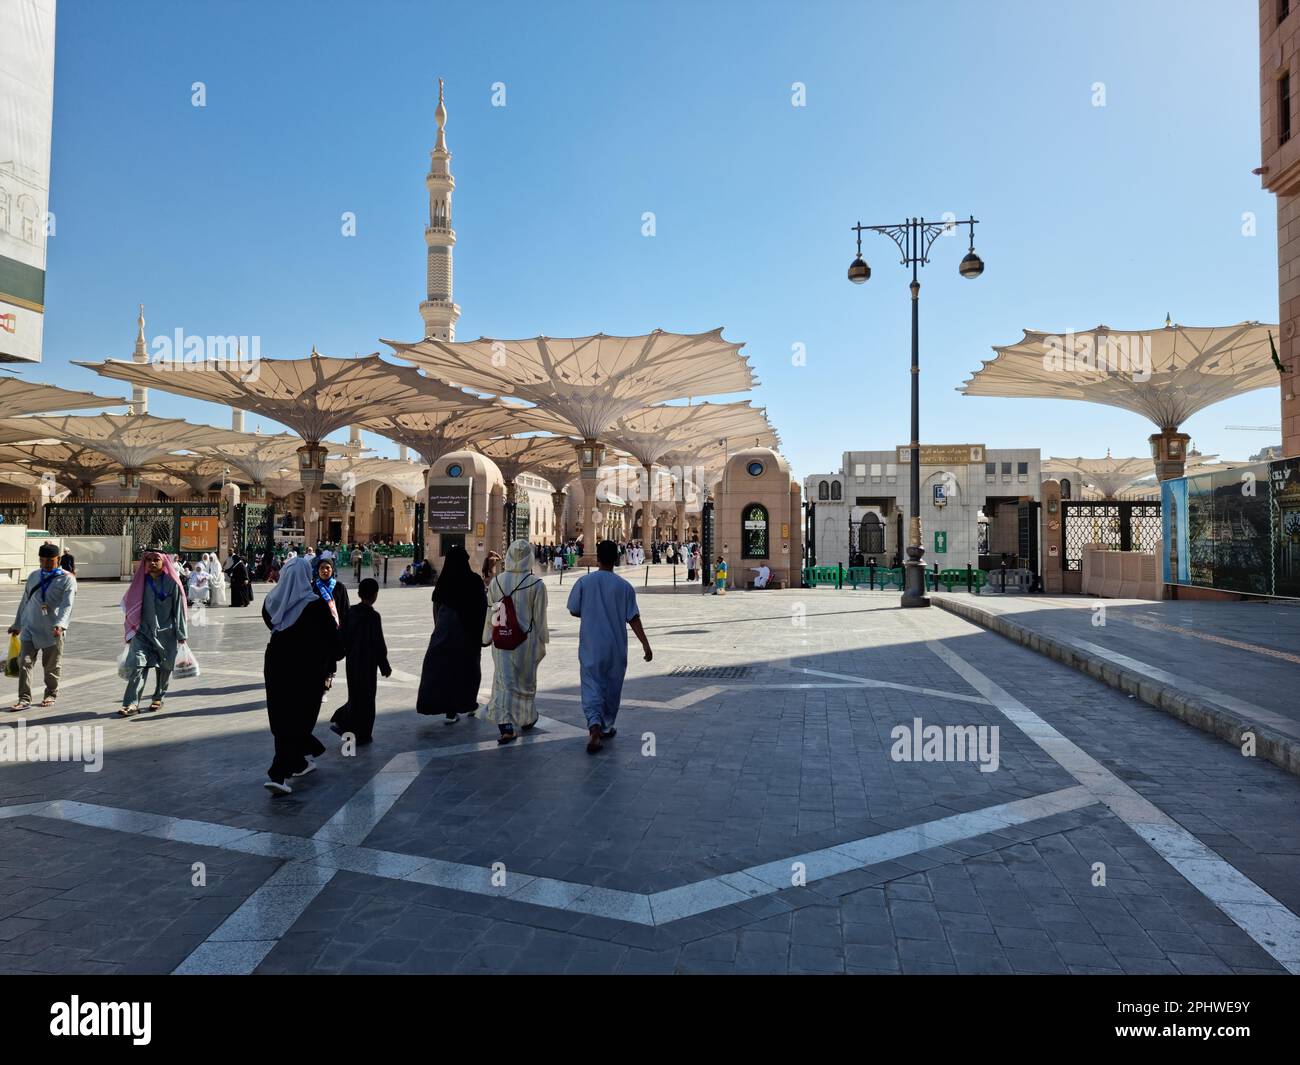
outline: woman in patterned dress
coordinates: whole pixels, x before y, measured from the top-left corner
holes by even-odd
[[[492,639],[493,618],[498,606],[507,595],[511,597],[520,629],[527,634],[523,643],[510,651],[493,646],[494,675],[492,695],[483,718],[499,725],[498,743],[507,743],[515,739],[518,733],[532,728],[538,719],[535,703],[538,666],[545,655],[549,636],[547,621],[547,595],[545,585],[533,572],[534,553],[528,540],[518,539],[509,546],[504,562],[504,569],[493,578],[488,589],[488,613],[483,625],[483,640],[485,644]]]

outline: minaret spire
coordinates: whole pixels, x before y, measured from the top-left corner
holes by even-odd
[[[449,341],[454,341],[455,325],[461,310],[453,301],[453,252],[455,233],[452,227],[452,193],[456,184],[450,172],[451,154],[446,146],[445,129],[447,114],[443,81],[440,77],[438,102],[435,112],[437,132],[426,181],[429,194],[429,221],[425,231],[427,253],[426,298],[420,305],[426,337]]]
[[[145,363],[149,361],[146,344],[145,333],[145,320],[143,310],[143,304],[140,303],[137,321],[138,330],[132,357],[133,361],[137,363]],[[131,407],[133,414],[148,414],[148,390],[141,386],[133,386]]]

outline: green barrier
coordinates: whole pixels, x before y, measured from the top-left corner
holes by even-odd
[[[940,571],[937,575],[937,580],[950,592],[955,588],[964,590],[966,586],[968,570],[955,568]],[[970,573],[972,590],[978,590],[987,584],[988,576],[986,571],[979,569],[972,569]]]
[[[840,581],[840,568],[836,566],[813,566],[802,569],[802,579],[804,584],[813,587],[821,585],[827,585],[838,588]]]
[[[845,571],[845,584],[851,584],[855,588],[864,587],[881,590],[888,588],[892,584],[902,588],[902,569],[887,567],[871,567],[851,567]]]

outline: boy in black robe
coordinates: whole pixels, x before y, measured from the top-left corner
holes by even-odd
[[[345,632],[346,656],[346,671],[349,699],[332,717],[330,729],[338,735],[353,733],[359,746],[372,743],[372,732],[376,714],[377,670],[386,678],[391,676],[381,618],[374,606],[379,590],[378,582],[369,577],[360,583],[358,590],[360,602],[348,611]]]

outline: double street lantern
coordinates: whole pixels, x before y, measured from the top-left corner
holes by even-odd
[[[985,265],[974,249],[973,232],[977,221],[971,216],[967,221],[928,222],[922,218],[911,218],[900,224],[877,226],[856,225],[852,228],[857,236],[857,253],[848,270],[848,279],[855,284],[865,283],[871,276],[871,269],[862,256],[862,234],[866,231],[884,234],[894,241],[901,254],[901,264],[912,268],[911,293],[911,423],[910,458],[910,517],[902,599],[903,607],[922,607],[930,605],[925,590],[924,550],[921,537],[920,504],[919,381],[919,267],[926,264],[932,244],[942,235],[954,232],[958,226],[968,227],[970,243],[968,252],[958,266],[962,277],[972,279],[981,275]]]

